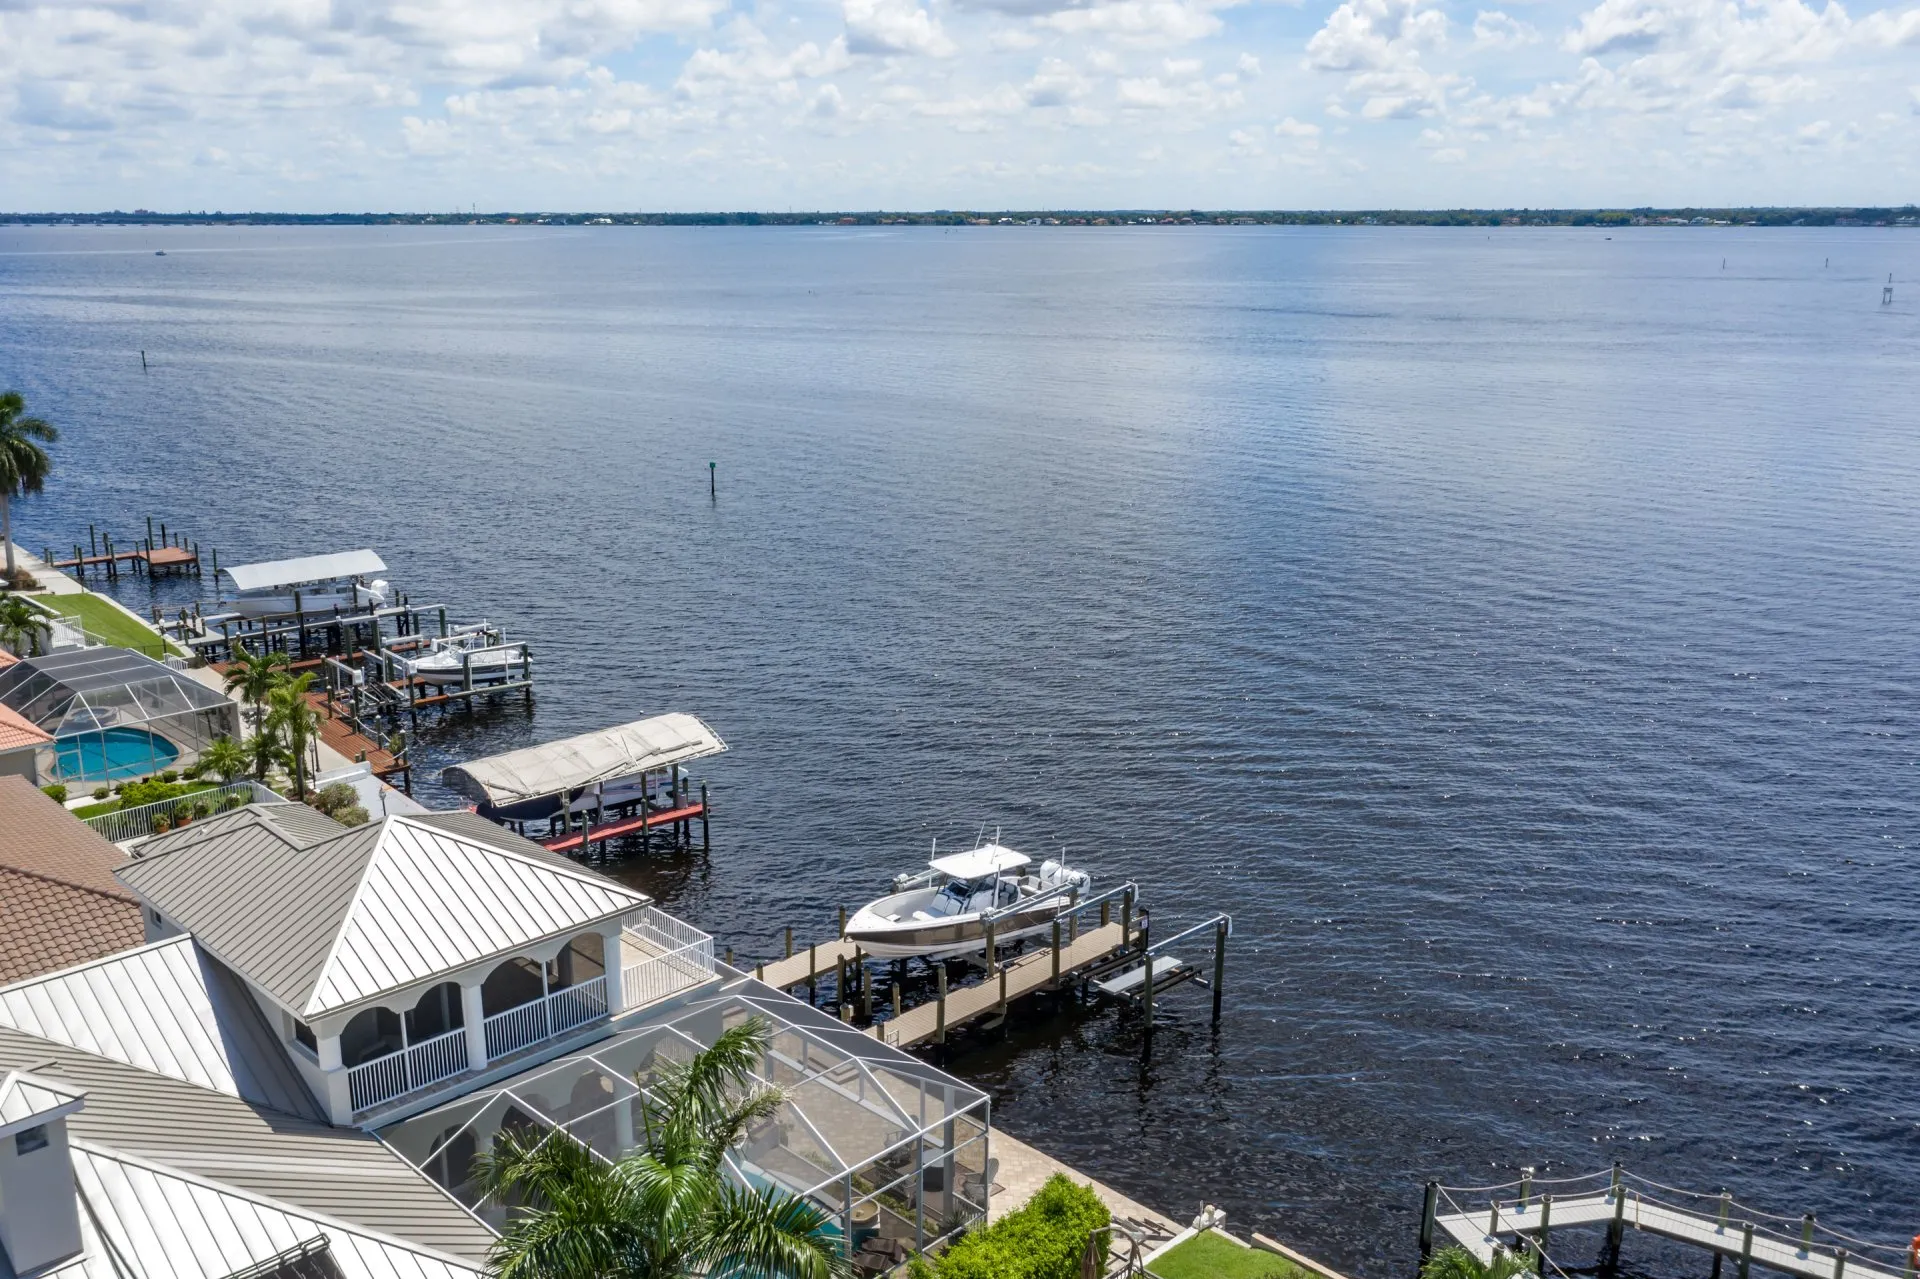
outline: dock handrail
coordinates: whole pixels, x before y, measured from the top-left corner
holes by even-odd
[[[1144,953],[1148,955],[1158,954],[1162,949],[1205,930],[1214,930],[1222,922],[1226,923],[1228,936],[1232,937],[1233,923],[1231,915],[1225,912],[1219,912],[1205,920],[1167,938],[1157,941],[1150,941]]]

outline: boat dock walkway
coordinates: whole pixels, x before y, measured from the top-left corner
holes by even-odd
[[[1748,1279],[1754,1265],[1801,1279],[1914,1279],[1913,1248],[1856,1239],[1818,1225],[1812,1213],[1795,1220],[1737,1205],[1729,1194],[1707,1195],[1675,1189],[1629,1174],[1616,1162],[1612,1172],[1536,1183],[1539,1188],[1564,1188],[1564,1193],[1533,1193],[1537,1186],[1530,1174],[1517,1183],[1478,1189],[1495,1193],[1484,1206],[1462,1204],[1457,1196],[1469,1193],[1428,1182],[1420,1241],[1423,1255],[1430,1252],[1441,1235],[1488,1263],[1497,1248],[1513,1247],[1537,1255],[1543,1272],[1567,1273],[1552,1256],[1551,1235],[1555,1229],[1604,1226],[1609,1264],[1617,1265],[1623,1233],[1629,1228],[1713,1252],[1712,1274],[1718,1279],[1728,1258],[1736,1264],[1738,1279]],[[1497,1191],[1519,1189],[1518,1196],[1502,1202]]]
[[[898,1017],[876,1024],[881,1041],[904,1048],[944,1038],[946,1030],[992,1014],[1004,1015],[1012,1001],[1041,990],[1056,989],[1073,978],[1079,969],[1110,957],[1125,944],[1125,930],[1117,921],[1082,934],[1056,951],[1051,945],[997,966],[997,972],[979,984],[949,992],[943,1001],[925,1003],[905,1011]]]

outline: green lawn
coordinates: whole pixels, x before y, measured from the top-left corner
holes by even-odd
[[[1244,1247],[1209,1230],[1197,1235],[1151,1262],[1150,1273],[1164,1279],[1315,1279],[1309,1272],[1276,1254]]]
[[[77,619],[91,635],[105,643],[134,650],[156,658],[181,651],[147,626],[141,624],[103,598],[90,594],[38,595],[38,601],[64,616]]]

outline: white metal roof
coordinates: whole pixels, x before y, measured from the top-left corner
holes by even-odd
[[[321,1116],[287,1062],[282,1046],[260,1022],[251,997],[196,947],[191,937],[183,935],[0,988],[0,1025],[190,1084],[294,1113]]]
[[[83,1103],[85,1092],[65,1082],[42,1077],[23,1071],[10,1071],[0,1081],[0,1135],[11,1133],[19,1128],[47,1122],[79,1108]]]
[[[321,1236],[346,1279],[475,1279],[480,1270],[443,1255],[325,1217],[305,1212],[88,1141],[74,1140],[71,1147],[76,1189],[90,1211],[82,1212],[84,1258],[56,1272],[62,1279],[125,1279],[126,1271],[114,1263],[116,1255],[132,1261],[136,1274],[174,1279],[220,1279],[264,1262]]]
[[[652,899],[474,816],[464,813],[388,817],[304,848],[267,848],[217,838],[132,862],[116,871],[123,882],[220,960],[305,1020],[547,938],[584,929],[649,904]]]
[[[932,869],[953,879],[970,880],[1021,868],[1030,864],[1031,859],[1026,855],[998,844],[989,844],[968,851],[933,859],[929,864]]]
[[[712,728],[692,714],[672,713],[462,764],[443,770],[443,782],[475,801],[498,805],[521,802],[609,780],[721,753],[728,748]]]
[[[244,591],[295,585],[385,572],[387,567],[377,553],[370,549],[351,551],[232,566],[225,570],[237,588]]]

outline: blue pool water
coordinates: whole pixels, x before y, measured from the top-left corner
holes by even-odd
[[[178,758],[179,750],[166,739],[145,729],[118,727],[60,739],[56,743],[60,777],[67,782],[116,781],[138,777],[167,768]]]

